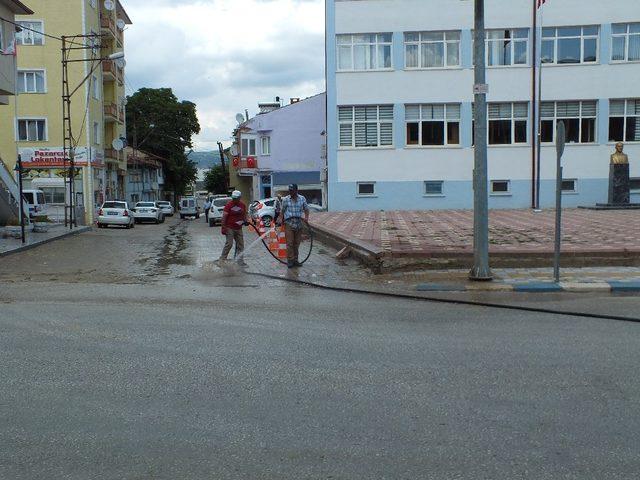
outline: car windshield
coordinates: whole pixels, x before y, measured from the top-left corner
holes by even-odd
[[[275,201],[273,198],[272,200],[268,200],[264,202],[265,205],[270,207],[275,205]]]
[[[102,208],[122,208],[120,209],[126,208],[126,204],[123,202],[105,202]]]
[[[170,206],[170,202],[164,201],[160,201],[162,202],[157,202],[158,205],[163,207],[168,206]]]
[[[24,192],[23,195],[28,204],[34,204],[34,196],[32,192]]]
[[[152,202],[140,202],[136,204],[136,207],[153,207],[156,205]]]
[[[231,200],[226,198],[224,199],[218,199],[214,200],[213,205],[217,207],[223,207]]]

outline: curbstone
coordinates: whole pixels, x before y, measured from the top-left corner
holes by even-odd
[[[569,292],[598,292],[611,291],[611,286],[606,282],[594,282],[590,283],[570,282],[561,282],[560,284],[563,290]]]
[[[3,252],[0,252],[0,257],[4,257],[9,255],[18,253],[26,251],[67,237],[84,233],[93,229],[91,226],[86,226],[82,227],[78,227],[71,231],[68,231],[59,235],[41,240],[36,242],[20,246],[14,249]]]
[[[512,289],[516,292],[541,293],[561,292],[563,289],[560,284],[552,282],[529,282],[531,283],[514,284]]]
[[[640,292],[640,281],[610,281],[609,284],[612,292]]]

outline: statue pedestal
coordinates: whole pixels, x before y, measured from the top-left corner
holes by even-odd
[[[608,203],[610,205],[628,205],[630,202],[630,191],[629,168],[629,164],[611,164],[610,167],[609,180]]]

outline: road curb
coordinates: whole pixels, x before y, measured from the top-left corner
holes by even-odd
[[[45,239],[32,243],[18,247],[14,249],[3,252],[0,252],[0,258],[32,249],[67,237],[84,233],[93,229],[91,226],[86,226],[80,227],[57,236]]]

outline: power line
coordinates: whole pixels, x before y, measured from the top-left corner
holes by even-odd
[[[20,23],[13,21],[3,17],[0,17],[0,20],[8,23],[23,30],[31,31],[32,32],[37,33],[45,37],[53,39],[62,42],[62,37],[60,37],[43,32],[20,24]],[[68,43],[81,47],[86,47],[90,46],[83,43],[79,43],[75,41],[71,40],[67,40]],[[95,36],[103,36],[100,34],[95,34]]]

